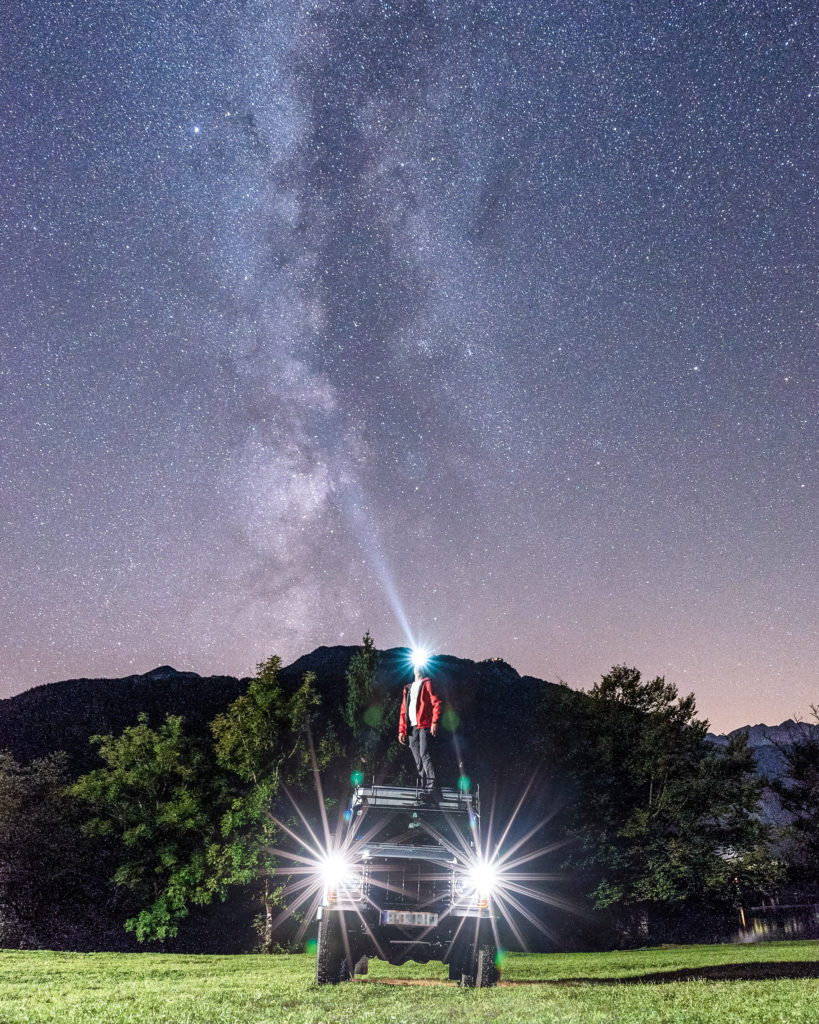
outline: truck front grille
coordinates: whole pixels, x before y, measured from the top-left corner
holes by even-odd
[[[381,908],[394,908],[426,910],[450,904],[452,897],[452,873],[443,866],[421,861],[385,861],[370,864],[368,894],[371,901]]]

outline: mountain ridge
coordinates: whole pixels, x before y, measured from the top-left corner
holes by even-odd
[[[121,677],[78,678],[41,684],[0,700],[0,749],[8,750],[17,760],[26,762],[59,749],[66,750],[76,770],[86,770],[94,764],[97,756],[88,741],[92,735],[120,732],[144,712],[155,726],[168,714],[181,714],[194,729],[202,729],[245,690],[250,678],[225,675],[205,676],[164,664],[145,672]],[[539,694],[557,690],[563,685],[524,675],[499,658],[477,662],[444,654],[435,659],[436,675],[467,717],[480,723],[491,694],[501,693],[516,704],[523,721],[533,710]],[[344,702],[346,690],[345,670],[358,646],[321,645],[280,670],[285,688],[297,686],[306,671],[315,672],[325,706]],[[780,748],[806,731],[819,730],[819,726],[788,719],[774,726],[763,723],[739,727],[726,733],[708,733],[708,740],[723,747],[736,734],[746,733],[761,773],[767,780],[780,776],[784,762]],[[407,648],[393,648],[380,652],[380,677],[382,688],[390,689],[410,670]]]
[[[121,733],[124,728],[135,723],[140,713],[146,714],[150,724],[156,728],[167,714],[181,715],[194,730],[206,730],[208,723],[246,689],[250,677],[206,676],[161,665],[149,671],[118,678],[80,678],[42,684],[0,701],[0,750],[6,749],[19,761],[27,762],[59,749],[67,751],[73,770],[85,771],[98,764],[96,752],[88,741],[92,735]],[[478,662],[442,655],[435,658],[436,674],[446,698],[453,701],[460,718],[472,724],[489,717],[490,696],[503,691],[503,698],[515,714],[525,718],[533,713],[540,693],[556,684],[521,675],[505,662],[493,659]],[[280,669],[284,689],[296,688],[306,671],[314,671],[325,714],[346,700],[346,672],[350,659],[360,646],[320,646]],[[380,652],[378,685],[383,696],[400,700],[400,680],[411,675],[408,649],[394,648]]]

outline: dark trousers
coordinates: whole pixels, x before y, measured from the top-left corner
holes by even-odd
[[[426,728],[410,727],[409,736],[409,745],[415,761],[420,788],[425,792],[429,793],[433,791],[435,783],[435,774],[429,750],[430,740],[430,730]]]

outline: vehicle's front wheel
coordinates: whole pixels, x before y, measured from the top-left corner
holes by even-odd
[[[475,979],[476,987],[492,987],[496,985],[498,980],[498,970],[496,964],[497,950],[495,946],[490,944],[485,944],[480,947],[478,951]]]
[[[487,943],[480,945],[464,965],[460,980],[461,987],[468,987],[484,988],[496,986],[498,979],[498,971],[496,965],[496,957],[497,951],[495,945]]]
[[[316,964],[316,980],[318,984],[336,984],[352,977],[338,925],[329,915],[324,915],[319,922]]]

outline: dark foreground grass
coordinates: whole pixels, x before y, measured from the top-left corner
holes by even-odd
[[[0,952],[0,1024],[334,1024],[438,1024],[553,1022],[576,1024],[819,1024],[819,942],[795,942],[736,946],[669,947],[622,953],[534,955],[510,954],[503,965],[502,984],[493,990],[462,990],[447,982],[445,969],[440,964],[409,964],[401,969],[373,961],[368,976],[338,987],[316,987],[313,956],[191,956],[152,954],[75,954],[40,952]]]

